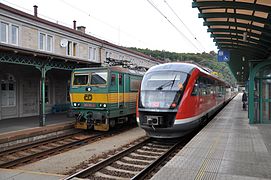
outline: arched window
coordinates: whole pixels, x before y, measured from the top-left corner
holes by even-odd
[[[16,106],[16,81],[13,75],[9,74],[4,74],[3,78],[1,80],[1,106],[4,107],[11,107]]]

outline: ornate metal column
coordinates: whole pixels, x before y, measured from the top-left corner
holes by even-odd
[[[46,66],[42,66],[40,67],[35,67],[41,71],[41,90],[40,95],[41,93],[40,102],[41,102],[40,107],[41,105],[40,110],[41,110],[40,115],[39,126],[45,126],[46,122],[46,112],[45,108],[46,110],[45,103],[46,103],[45,100],[45,88],[46,72],[51,69],[53,68]]]

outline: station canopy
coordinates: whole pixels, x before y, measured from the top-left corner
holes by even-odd
[[[271,52],[271,0],[193,0],[192,6],[199,9],[199,17],[204,19],[204,26],[208,27],[207,31],[211,33],[211,36],[219,49],[229,51],[230,53],[230,58],[229,65],[238,82],[243,83],[248,80],[249,72],[249,62],[254,63],[261,62],[270,58]]]

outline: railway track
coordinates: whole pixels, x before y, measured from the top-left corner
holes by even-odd
[[[11,168],[16,166],[20,166],[25,164],[37,161],[53,155],[58,154],[76,147],[88,144],[97,140],[98,139],[109,136],[113,134],[118,134],[127,130],[131,128],[125,128],[117,129],[112,131],[106,132],[95,132],[92,134],[87,134],[80,132],[70,134],[52,138],[45,140],[11,148],[0,152],[0,168]]]
[[[75,177],[79,178],[98,179],[143,179],[151,172],[167,160],[171,156],[179,150],[188,142],[187,138],[178,139],[170,140],[160,140],[149,138],[127,149],[122,151],[117,154],[106,159],[94,165],[84,169],[76,173],[65,178],[64,180],[68,180]]]

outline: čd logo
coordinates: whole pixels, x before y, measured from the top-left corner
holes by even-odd
[[[85,94],[84,96],[84,100],[89,101],[93,100],[92,99],[92,94]]]

